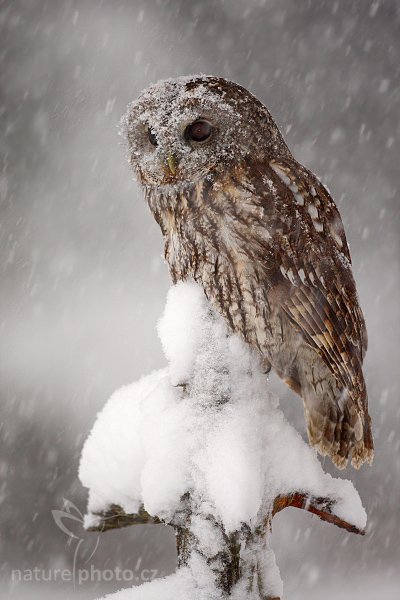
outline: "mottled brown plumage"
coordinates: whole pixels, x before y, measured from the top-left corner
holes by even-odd
[[[192,279],[200,283],[212,304],[225,318],[231,328],[260,353],[266,365],[270,365],[303,398],[310,442],[324,455],[328,454],[339,468],[344,468],[350,456],[355,467],[373,459],[373,445],[362,364],[367,345],[367,335],[351,269],[351,261],[340,215],[329,193],[316,177],[293,158],[267,109],[244,88],[219,78],[201,76],[165,81],[151,87],[130,105],[125,121],[131,163],[144,189],[149,206],[163,233],[166,257],[173,281]]]

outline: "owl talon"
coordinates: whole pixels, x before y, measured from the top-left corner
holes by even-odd
[[[269,375],[271,371],[272,366],[270,362],[265,358],[263,358],[262,362],[262,366],[265,375]]]
[[[172,386],[175,387],[179,387],[183,389],[183,391],[186,391],[188,384],[184,382],[180,383],[178,383]]]

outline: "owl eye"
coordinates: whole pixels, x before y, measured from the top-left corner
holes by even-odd
[[[157,139],[155,134],[149,126],[148,131],[148,138],[150,142],[153,146],[157,146]]]
[[[196,142],[203,142],[207,140],[211,135],[213,128],[209,122],[205,120],[197,120],[191,124],[186,127],[185,132],[185,139]]]

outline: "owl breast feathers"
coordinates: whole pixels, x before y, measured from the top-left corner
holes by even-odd
[[[173,281],[192,279],[201,284],[210,302],[224,317],[232,330],[259,352],[265,365],[272,368],[303,400],[310,443],[323,455],[329,455],[339,468],[344,468],[350,458],[355,467],[373,460],[373,444],[362,363],[367,347],[366,327],[358,301],[349,252],[340,215],[329,193],[316,177],[293,158],[268,110],[244,88],[220,78],[200,76],[168,80],[152,86],[130,105],[124,123],[129,145],[130,162],[144,190],[150,209],[161,228],[165,246],[165,255]]]

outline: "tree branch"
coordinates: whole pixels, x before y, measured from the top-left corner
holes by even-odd
[[[291,494],[278,496],[274,502],[272,513],[272,517],[286,507],[293,507],[303,509],[316,515],[322,520],[329,522],[352,533],[365,535],[365,531],[358,528],[354,525],[343,520],[334,514],[334,507],[336,503],[333,499],[321,497],[313,497],[303,493],[296,492]]]
[[[365,531],[358,528],[354,525],[343,520],[333,513],[336,502],[332,499],[324,497],[317,497],[309,496],[304,493],[296,492],[291,494],[278,496],[274,502],[272,512],[272,518],[279,512],[288,507],[300,508],[318,516],[322,520],[331,523],[352,533],[365,535]],[[126,513],[119,505],[112,504],[107,511],[93,513],[94,516],[98,517],[98,523],[88,528],[87,531],[100,532],[126,527],[131,525],[152,524],[159,524],[164,522],[156,516],[152,516],[141,507],[137,514],[133,514]]]
[[[108,511],[91,513],[98,518],[98,523],[87,528],[87,531],[96,532],[101,532],[126,527],[131,525],[152,524],[159,524],[163,522],[156,516],[152,516],[141,507],[137,514],[128,514],[119,506],[114,504],[109,507]]]

